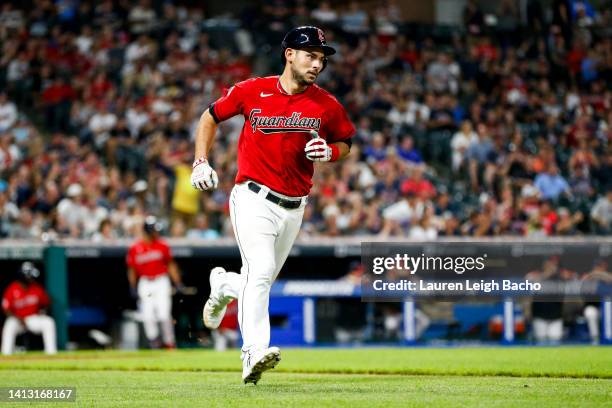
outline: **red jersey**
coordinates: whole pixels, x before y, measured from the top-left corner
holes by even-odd
[[[2,309],[20,319],[39,313],[41,309],[47,307],[50,303],[49,298],[43,287],[35,282],[27,285],[19,281],[13,281],[7,288],[4,293],[2,300]]]
[[[278,75],[264,78],[254,78],[238,83],[229,89],[224,95],[211,105],[210,112],[217,123],[239,114],[244,115],[245,121],[238,144],[238,171],[235,183],[240,183],[249,179],[262,184],[277,192],[294,197],[307,195],[312,187],[313,162],[307,159],[304,152],[305,145],[311,138],[309,131],[314,130],[329,143],[347,140],[353,136],[355,129],[342,105],[331,94],[314,84],[301,93],[292,95],[287,94],[281,87]]]
[[[144,240],[140,240],[133,244],[128,250],[126,259],[128,267],[133,268],[138,276],[152,278],[168,273],[168,265],[172,260],[172,256],[170,248],[163,240],[158,239],[150,242]]]

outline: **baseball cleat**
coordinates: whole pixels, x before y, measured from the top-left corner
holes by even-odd
[[[244,384],[252,383],[256,385],[261,378],[262,373],[270,369],[273,369],[281,360],[279,347],[271,347],[252,354],[248,353],[244,356],[243,363],[243,376],[242,376]]]
[[[227,306],[231,301],[232,297],[223,297],[219,292],[219,288],[222,283],[226,273],[225,269],[221,267],[216,267],[211,270],[209,281],[210,280],[211,293],[209,298],[206,302],[203,311],[203,320],[206,327],[213,330],[218,328],[225,314]]]

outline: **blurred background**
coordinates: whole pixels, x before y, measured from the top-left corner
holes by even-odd
[[[236,117],[221,124],[211,159],[220,179],[217,191],[199,193],[190,184],[194,129],[202,112],[232,84],[249,77],[281,73],[280,42],[290,28],[311,23],[324,29],[328,42],[338,50],[317,82],[342,101],[357,128],[350,157],[345,162],[317,167],[300,237],[280,276],[282,280],[331,280],[358,285],[361,274],[359,242],[375,239],[426,241],[446,238],[488,241],[491,237],[526,242],[554,237],[573,237],[598,243],[610,239],[612,212],[612,3],[604,0],[400,1],[272,1],[263,6],[244,1],[43,1],[3,1],[0,14],[0,290],[15,278],[22,260],[35,260],[52,298],[60,347],[80,348],[106,346],[136,348],[134,317],[124,311],[136,308],[128,289],[125,262],[126,247],[139,236],[144,216],[154,214],[161,220],[187,285],[196,287],[198,294],[175,296],[174,314],[179,347],[213,346],[213,335],[204,329],[199,315],[208,291],[208,270],[219,264],[236,271],[241,266],[228,215],[228,200],[236,170],[236,146],[244,118]],[[271,302],[273,337],[289,344],[357,344],[405,341],[405,304],[361,304],[360,298],[313,289],[311,297],[287,297],[282,282]],[[502,338],[502,303],[458,304],[429,302],[415,309],[417,340],[424,342],[496,341]],[[561,303],[534,308],[544,320],[563,321],[562,337],[542,341],[599,342],[601,333],[592,334],[581,303]],[[517,341],[538,342],[531,328],[534,306],[515,304]],[[111,343],[94,339],[92,329],[111,335]],[[603,309],[596,304],[595,322],[600,322]]]

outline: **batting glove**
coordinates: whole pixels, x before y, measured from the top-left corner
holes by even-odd
[[[314,162],[329,162],[332,158],[332,149],[327,143],[324,138],[314,138],[307,142],[305,148],[306,158]]]
[[[216,188],[218,184],[218,178],[217,174],[214,169],[213,170],[206,159],[202,157],[194,162],[192,172],[191,179],[191,183],[194,188],[203,191]]]

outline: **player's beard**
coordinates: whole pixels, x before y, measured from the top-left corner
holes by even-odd
[[[291,71],[292,79],[301,86],[308,86],[312,85],[315,81],[317,77],[317,75],[316,74],[312,80],[311,80],[304,74],[302,74],[298,71],[292,66],[291,67]]]

